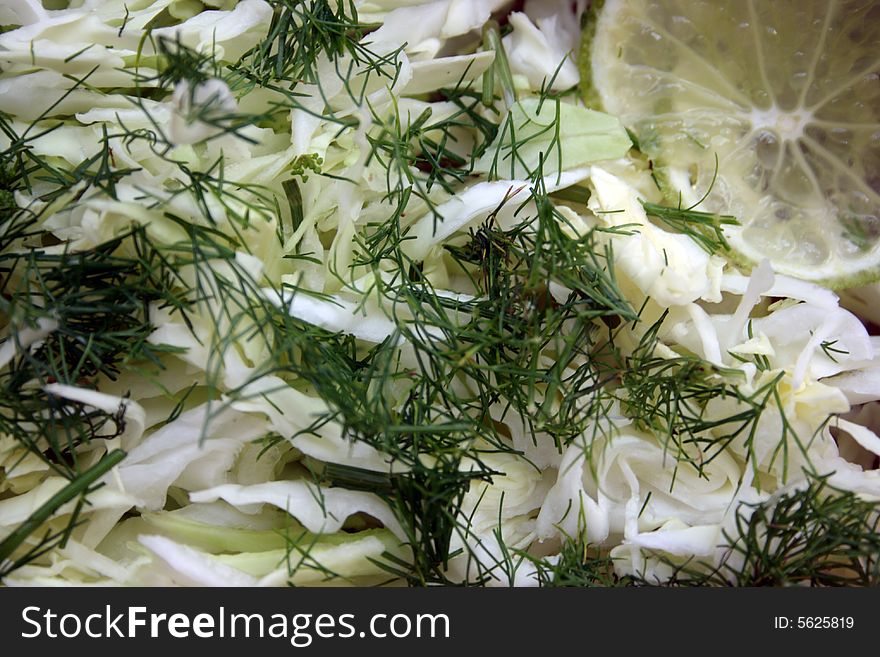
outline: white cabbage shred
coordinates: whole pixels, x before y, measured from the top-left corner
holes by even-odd
[[[412,467],[378,445],[353,438],[334,401],[308,382],[272,369],[273,355],[254,317],[229,312],[257,299],[298,321],[339,335],[355,359],[390,343],[400,372],[417,371],[422,343],[445,344],[444,327],[418,319],[406,299],[391,299],[379,290],[399,283],[401,271],[362,262],[365,240],[396,211],[386,191],[412,179],[411,171],[388,164],[389,153],[372,154],[372,143],[424,120],[438,123],[460,111],[437,91],[460,86],[479,98],[490,71],[500,83],[498,57],[479,32],[507,3],[499,0],[357,0],[360,21],[380,25],[363,39],[385,58],[376,71],[350,53],[316,57],[317,78],[296,84],[296,107],[272,115],[289,90],[234,85],[223,71],[264,40],[279,9],[262,0],[205,4],[157,1],[85,0],[56,11],[30,0],[16,0],[0,6],[0,25],[17,26],[0,34],[0,109],[36,155],[72,170],[110,142],[115,170],[132,169],[107,192],[75,186],[48,202],[49,182],[16,191],[15,203],[38,215],[47,253],[84,252],[140,226],[151,241],[171,251],[188,241],[188,224],[238,241],[232,260],[210,253],[178,270],[180,283],[203,292],[185,315],[159,298],[149,304],[150,336],[163,365],[148,378],[134,369],[96,382],[42,382],[48,398],[107,417],[77,455],[86,468],[117,447],[128,453],[90,495],[69,541],[6,575],[4,584],[247,585],[319,584],[332,572],[336,583],[379,583],[389,577],[377,564],[390,554],[404,564],[424,537],[396,513],[393,495],[321,480],[323,472],[344,467],[376,477],[406,476]],[[660,426],[639,420],[625,389],[577,435],[564,438],[491,400],[481,412],[510,446],[505,452],[474,434],[469,449],[493,475],[473,479],[449,514],[457,527],[444,538],[453,557],[441,566],[448,581],[535,586],[569,540],[611,553],[615,573],[661,582],[673,576],[670,564],[697,557],[712,566],[729,557],[730,532],[751,506],[803,488],[809,473],[867,500],[880,500],[880,472],[870,469],[880,451],[873,404],[880,399],[880,340],[827,289],[775,274],[766,262],[745,275],[692,239],[649,218],[638,168],[626,159],[631,143],[618,119],[584,108],[570,91],[579,81],[575,60],[583,3],[530,1],[509,16],[509,31],[502,40],[517,101],[499,110],[477,105],[476,113],[499,128],[471,169],[450,187],[437,184],[414,195],[397,219],[404,234],[401,250],[462,327],[485,298],[451,258],[482,225],[509,228],[538,213],[537,193],[578,192],[586,202],[557,197],[559,228],[572,242],[588,238],[639,320],[619,322],[613,342],[625,359],[643,357],[639,350],[656,330],[649,357],[670,362],[683,356],[699,360],[729,392],[699,400],[702,428],[675,454]],[[63,488],[68,480],[11,436],[0,433],[0,541]],[[23,324],[1,315],[0,371],[37,351],[63,326],[52,316]],[[161,39],[170,39],[214,62],[199,81],[180,79],[157,95]],[[178,193],[192,182],[184,170],[222,179],[229,195]],[[461,127],[445,148],[466,159],[479,139],[474,128]],[[411,391],[404,376],[386,381],[382,399],[403,407]],[[748,431],[735,431],[734,419],[761,399],[762,411]],[[548,280],[550,303],[563,304],[575,291],[558,280]],[[78,504],[75,499],[55,510],[46,526],[61,529]],[[451,391],[474,391],[475,382],[453,377],[446,383]],[[534,405],[590,402],[537,394]],[[572,376],[592,357],[584,353],[566,373]],[[558,355],[546,350],[540,360],[549,368]],[[9,133],[1,133],[0,150],[13,147]],[[262,114],[272,118],[241,123],[241,116]],[[703,446],[730,435],[722,450]],[[128,93],[137,78],[142,86],[140,98]],[[151,139],[125,139],[134,130]],[[593,331],[610,330],[597,319]]]

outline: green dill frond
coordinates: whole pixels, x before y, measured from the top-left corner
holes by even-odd
[[[355,3],[351,0],[270,0],[274,13],[268,33],[258,46],[243,57],[249,70],[262,82],[285,80],[309,83],[319,83],[317,69],[319,58],[323,55],[333,59],[347,54],[357,62],[375,62],[375,56],[361,40],[369,26],[359,24]]]
[[[549,559],[534,556],[527,553],[522,553],[534,567],[538,585],[542,587],[557,588],[627,587],[635,585],[638,581],[628,576],[620,576],[615,573],[613,560],[606,550],[587,544],[583,538],[583,533],[575,537],[567,536],[562,539],[558,554]],[[582,517],[578,522],[582,526]]]
[[[99,462],[81,473],[66,486],[48,500],[29,516],[27,520],[20,525],[0,542],[0,577],[4,577],[11,572],[31,561],[57,546],[63,547],[78,522],[77,518],[83,505],[87,504],[87,495],[99,487],[98,480],[124,459],[126,454],[121,450],[113,450],[105,455]],[[48,530],[35,545],[22,554],[13,558],[15,551],[53,515],[59,508],[77,498],[79,502],[70,522],[64,529],[56,532]]]
[[[692,562],[680,568],[674,584],[690,586],[700,585],[729,586],[877,586],[880,582],[880,516],[876,503],[853,492],[840,490],[831,485],[827,476],[809,476],[805,484],[760,504],[742,506],[736,516],[735,528],[725,534],[726,551],[719,564],[714,566]]]
[[[729,245],[724,235],[723,226],[730,225],[739,225],[738,220],[732,216],[667,206],[643,201],[642,204],[647,214],[658,219],[661,223],[677,232],[688,236],[692,239],[702,248],[711,255],[721,250],[730,250]]]

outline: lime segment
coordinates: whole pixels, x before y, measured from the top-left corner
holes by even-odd
[[[774,2],[767,0],[608,0],[596,10],[595,31],[585,32],[582,74],[589,97],[605,111],[619,116],[638,138],[641,149],[654,159],[657,177],[671,200],[691,204],[708,195],[699,209],[736,215],[743,225],[726,229],[736,260],[747,266],[768,257],[777,271],[841,288],[880,279],[880,2],[861,0]]]

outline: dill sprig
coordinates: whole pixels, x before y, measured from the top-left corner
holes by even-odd
[[[320,83],[317,71],[318,60],[323,56],[333,59],[349,54],[356,62],[374,61],[375,55],[361,39],[370,26],[359,24],[355,2],[350,0],[271,0],[274,14],[267,34],[255,48],[243,58],[250,71],[262,82],[285,80],[312,83]]]
[[[755,388],[745,388],[742,370],[715,365],[687,352],[674,356],[657,350],[662,344],[658,335],[669,314],[666,310],[652,325],[642,328],[638,343],[626,354],[615,345],[615,336],[625,325],[609,331],[609,339],[595,354],[601,365],[600,376],[609,383],[602,392],[605,397],[616,400],[635,427],[653,436],[672,460],[675,473],[683,464],[702,477],[708,476],[707,467],[736,443],[756,473],[759,466],[756,450],[756,442],[768,412],[775,414],[781,427],[778,437],[761,468],[780,466],[781,483],[787,482],[790,475],[790,458],[794,453],[803,458],[805,468],[811,468],[808,448],[824,424],[811,436],[799,435],[787,416],[780,389],[785,372],[772,372]],[[730,412],[709,411],[709,401],[728,399]],[[593,460],[592,443],[587,443],[587,455]],[[763,361],[758,359],[759,371]]]
[[[121,433],[125,419],[80,404],[60,403],[42,390],[46,384],[61,383],[94,388],[101,376],[114,380],[122,369],[140,361],[157,363],[170,348],[150,344],[147,340],[153,328],[147,317],[147,305],[168,293],[152,280],[154,272],[142,268],[140,261],[111,256],[121,240],[115,240],[89,252],[65,253],[56,256],[32,251],[7,270],[0,309],[8,318],[13,340],[17,331],[46,318],[56,327],[34,348],[23,348],[1,374],[0,431],[16,438],[60,474],[70,477],[77,476],[77,447],[96,438]],[[116,431],[106,434],[101,428],[107,421],[116,426]],[[9,260],[8,254],[0,254],[0,268]],[[17,285],[8,284],[21,276]]]
[[[0,542],[0,577],[4,577],[11,572],[58,546],[63,548],[72,530],[78,523],[77,518],[81,510],[87,503],[87,495],[101,486],[95,483],[116,465],[124,459],[126,453],[118,449],[110,452],[94,465],[82,472],[59,492],[54,495],[29,516],[21,525]],[[71,522],[58,532],[48,530],[35,546],[13,560],[10,559],[14,552],[60,508],[78,497],[80,501],[72,516]]]
[[[585,545],[582,540],[569,538],[562,543],[558,556],[551,561],[546,559],[531,558],[535,566],[538,584],[542,587],[575,587],[579,588],[598,587],[604,588],[633,586],[636,582],[632,577],[620,577],[614,571],[613,559],[605,552]]]
[[[699,200],[689,207],[682,209],[680,194],[678,207],[665,206],[641,200],[642,205],[649,216],[654,216],[662,223],[676,231],[688,236],[707,252],[711,255],[721,250],[730,251],[730,246],[725,237],[723,227],[727,225],[741,225],[734,216],[715,213],[698,211],[694,209],[703,203],[709,196],[717,180],[719,166],[718,157],[716,153],[713,176],[706,192]]]
[[[723,226],[730,225],[739,225],[739,221],[733,216],[707,212],[698,211],[688,208],[666,206],[644,201],[642,205],[648,215],[657,218],[660,222],[678,232],[686,235],[692,239],[702,248],[711,255],[721,250],[729,251],[730,247],[724,234]]]
[[[698,586],[877,586],[880,581],[880,517],[876,503],[855,493],[838,489],[829,483],[829,476],[809,475],[804,485],[759,504],[743,506],[736,516],[735,527],[724,535],[727,548],[718,565],[704,564],[693,560],[677,566],[671,585]]]
[[[520,222],[502,230],[492,218],[470,233],[469,242],[460,247],[447,246],[447,251],[478,291],[474,299],[464,300],[440,296],[403,251],[406,234],[397,215],[376,230],[363,245],[358,264],[394,274],[377,292],[393,310],[407,354],[409,393],[400,411],[409,428],[389,442],[375,443],[383,450],[410,464],[413,470],[373,489],[383,495],[391,483],[394,493],[386,497],[411,535],[414,558],[413,571],[394,570],[414,583],[446,582],[441,568],[449,559],[448,538],[454,533],[467,537],[467,522],[454,511],[473,480],[490,479],[494,473],[480,468],[480,450],[515,451],[498,422],[520,422],[534,435],[545,434],[561,448],[579,434],[598,412],[591,403],[602,382],[589,353],[595,335],[594,320],[604,317],[637,318],[615,283],[611,252],[597,248],[597,232],[575,240],[563,232],[564,219],[539,183],[535,184],[529,203],[523,206]],[[368,415],[386,434],[395,427],[380,403]],[[566,298],[558,301],[550,290],[550,284],[567,288]],[[393,336],[376,352],[387,351],[398,338]],[[424,467],[420,454],[432,454],[429,468]],[[472,462],[469,472],[460,472],[465,458]],[[377,393],[386,387],[376,384],[365,387]],[[494,564],[477,564],[478,570],[489,571]],[[497,418],[489,414],[492,407],[503,409]],[[412,454],[401,455],[400,446],[412,448]],[[392,361],[394,349],[382,361]],[[343,381],[357,380],[348,374]]]

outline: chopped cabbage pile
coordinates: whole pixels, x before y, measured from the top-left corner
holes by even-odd
[[[531,0],[512,14],[501,0],[74,0],[58,3],[12,0],[0,7],[0,570],[4,585],[91,584],[147,585],[470,584],[490,586],[699,581],[734,584],[767,545],[805,546],[811,562],[789,568],[786,583],[850,575],[877,583],[880,436],[875,403],[880,399],[880,340],[827,289],[774,273],[767,263],[742,273],[725,260],[724,218],[665,204],[644,159],[617,118],[583,107],[574,60],[583,3]],[[827,551],[814,539],[855,518]]]

